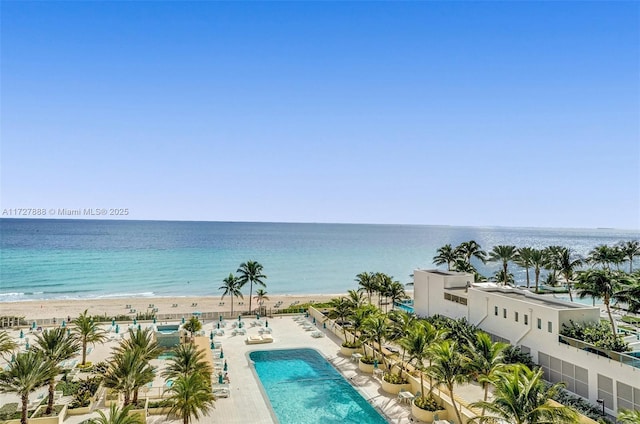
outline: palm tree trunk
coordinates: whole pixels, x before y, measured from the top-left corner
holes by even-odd
[[[508,280],[508,276],[507,272],[508,272],[507,268],[508,268],[507,262],[505,262],[503,263],[503,267],[504,277],[503,275],[504,280],[504,284],[506,287]]]
[[[82,363],[80,363],[84,366],[86,362],[87,341],[86,338],[86,337],[83,338],[82,351]]]
[[[231,298],[231,317],[233,317],[233,297],[234,297],[232,293]]]
[[[424,398],[424,387],[423,374],[422,370],[419,370],[420,374],[421,393],[421,397]],[[431,391],[431,388],[430,389]]]
[[[526,267],[526,276],[527,288],[530,288],[530,280],[529,271],[529,267]]]
[[[252,300],[252,281],[250,281],[250,289],[249,306],[249,313],[251,312]]]
[[[136,406],[137,405],[139,392],[139,388],[137,386],[134,391],[133,402]]]
[[[613,319],[610,309],[610,300],[609,296],[605,293],[604,301],[605,307],[606,305],[607,313],[610,321],[613,337],[617,337],[616,329],[615,326],[615,322]]]
[[[539,278],[540,272],[539,268],[536,268],[535,271],[535,292],[538,293],[539,291]]]
[[[189,414],[185,412],[183,415],[183,424],[189,424]]]
[[[27,415],[28,397],[28,393],[25,393],[21,395],[22,404],[21,423],[22,424],[27,424]]]
[[[573,302],[573,299],[571,289],[571,284],[569,279],[567,275],[566,277],[566,281],[567,287],[569,293],[570,301]]]
[[[450,387],[449,385],[449,390],[450,394],[451,402],[457,417],[459,423],[461,423],[463,422],[461,418],[460,411],[459,411],[454,398],[453,387],[453,385],[451,385]]]
[[[483,383],[484,385],[484,396],[483,401],[487,403],[489,384],[487,383]],[[481,416],[484,416],[485,414],[485,406],[483,406],[481,412]]]
[[[55,389],[55,378],[51,378],[49,381],[48,400],[47,408],[45,413],[48,414],[46,415],[51,414],[53,406],[54,393]]]

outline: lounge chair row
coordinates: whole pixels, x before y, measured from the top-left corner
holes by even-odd
[[[258,344],[269,343],[273,342],[273,337],[269,334],[261,334],[263,335],[248,336],[246,339],[246,343],[249,344]]]

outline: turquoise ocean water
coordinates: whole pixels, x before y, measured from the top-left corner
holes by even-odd
[[[355,287],[354,276],[363,271],[378,271],[387,273],[404,283],[411,282],[410,274],[417,268],[433,268],[432,259],[438,247],[474,239],[486,250],[499,243],[541,248],[551,245],[569,246],[578,254],[585,255],[596,245],[640,238],[639,231],[601,229],[595,230],[467,227],[395,225],[198,222],[0,219],[0,301],[63,298],[84,298],[150,296],[220,295],[220,282],[242,262],[252,259],[262,263],[267,277],[267,292],[271,294],[297,294],[340,293]],[[498,268],[497,264],[478,265],[481,274],[492,275]],[[524,280],[524,271],[510,266],[517,280]]]

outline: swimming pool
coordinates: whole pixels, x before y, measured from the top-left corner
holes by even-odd
[[[312,349],[288,349],[284,350],[254,351],[248,355],[254,363],[255,370],[271,404],[278,421],[282,424],[328,424],[349,423],[386,424],[387,422],[318,352]]]

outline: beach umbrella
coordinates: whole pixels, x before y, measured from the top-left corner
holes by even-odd
[[[32,329],[36,329],[37,325],[38,324],[34,321],[32,324]]]
[[[260,318],[260,314],[259,313],[257,314],[256,315],[258,321]]]
[[[112,318],[111,325],[114,326],[116,325],[115,318]]]
[[[323,328],[326,329],[326,322],[323,323]]]
[[[222,349],[221,349],[219,358],[222,359],[224,358],[224,354]]]
[[[67,328],[67,334],[70,335],[71,333],[71,332],[70,328]]]
[[[214,343],[212,340],[210,343],[210,349],[214,349],[215,348]]]
[[[140,329],[141,331],[141,326],[139,323],[137,327],[139,331]]]
[[[153,320],[153,324],[156,324],[156,317],[154,317]]]
[[[30,346],[29,342],[26,342],[25,349],[28,350],[29,350]]]
[[[315,316],[313,319],[313,324],[317,323],[316,322]]]
[[[136,325],[137,324],[137,320],[135,317],[133,320],[133,324]]]
[[[242,326],[242,322],[240,322],[238,326],[238,328],[240,328],[241,330]]]
[[[241,321],[241,315],[238,316],[238,321]]]
[[[223,321],[223,317],[221,314],[219,317],[219,321],[222,322]]]
[[[61,325],[63,328],[66,327],[66,322],[67,321],[63,320]]]
[[[20,338],[24,338],[24,334],[23,330],[20,330],[19,338],[20,336]]]
[[[268,327],[269,325],[268,321],[265,321],[265,327]]]
[[[14,362],[15,360],[15,354],[12,354],[11,357],[11,362]]]
[[[228,369],[227,361],[224,362],[223,370],[225,371],[229,370]]]
[[[223,382],[223,377],[222,373],[219,373],[218,378],[218,382],[219,384],[223,384],[224,380]]]
[[[376,368],[377,370],[378,366],[378,360],[376,359],[375,358],[373,364],[374,368]]]
[[[220,329],[220,324],[218,321],[217,325],[217,329]]]
[[[181,322],[183,324],[185,323],[185,319],[183,316]]]
[[[210,334],[210,340],[213,340],[214,334],[213,336],[213,331],[211,331]]]
[[[115,329],[115,333],[118,334],[119,332],[119,325],[116,325]]]

